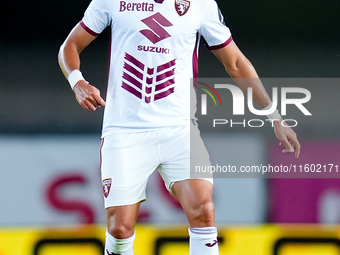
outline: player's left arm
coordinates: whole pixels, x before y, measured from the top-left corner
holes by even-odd
[[[253,92],[253,101],[262,108],[266,107],[272,102],[262,83],[259,78],[257,73],[255,69],[251,63],[244,55],[237,46],[233,40],[228,45],[222,48],[216,50],[212,50],[213,54],[217,57],[224,66],[228,74],[233,78],[244,93],[247,93],[247,88],[252,86]],[[282,118],[278,121],[274,121],[274,131],[276,136],[279,140],[281,145],[286,146],[282,153],[291,153],[295,151],[295,157],[298,158],[300,153],[300,147],[301,147],[296,134],[289,126],[285,127],[281,124],[283,120]],[[240,79],[242,78],[249,78],[247,79]]]

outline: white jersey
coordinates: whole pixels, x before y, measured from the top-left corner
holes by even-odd
[[[80,23],[84,29],[94,36],[100,34],[108,25],[112,29],[108,87],[103,127],[103,137],[113,133],[143,129],[150,129],[183,125],[188,125],[190,118],[190,107],[195,114],[196,100],[190,100],[190,93],[195,94],[191,79],[197,75],[197,52],[199,38],[201,34],[211,49],[217,49],[226,46],[232,39],[229,29],[225,25],[215,0],[118,0],[93,0],[86,11],[83,19]]]

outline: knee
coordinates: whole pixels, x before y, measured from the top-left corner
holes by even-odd
[[[214,203],[211,201],[207,201],[202,203],[195,208],[194,207],[193,213],[194,219],[192,219],[196,222],[195,226],[197,224],[200,226],[207,226],[214,225],[215,212]]]
[[[133,226],[129,224],[116,224],[112,226],[109,225],[108,227],[108,231],[114,238],[119,239],[125,239],[131,237],[134,233],[134,226]]]

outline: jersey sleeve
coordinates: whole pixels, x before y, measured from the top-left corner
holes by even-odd
[[[229,29],[224,22],[224,18],[215,0],[206,0],[203,12],[202,23],[201,21],[200,33],[204,38],[208,45],[208,50],[214,50],[222,48],[228,45],[232,40],[231,33]]]
[[[105,28],[111,24],[111,18],[109,4],[110,1],[106,0],[92,0],[92,1],[86,10],[83,18],[80,24],[86,31],[95,36],[99,35]]]

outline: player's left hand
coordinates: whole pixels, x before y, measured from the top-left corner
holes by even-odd
[[[298,158],[300,153],[300,150],[301,146],[297,138],[297,134],[293,131],[291,127],[287,127],[289,126],[283,122],[284,126],[281,124],[283,120],[281,119],[278,121],[274,121],[274,131],[276,136],[280,142],[279,145],[283,146],[286,148],[281,152],[286,153],[291,153],[295,152],[295,157]]]

